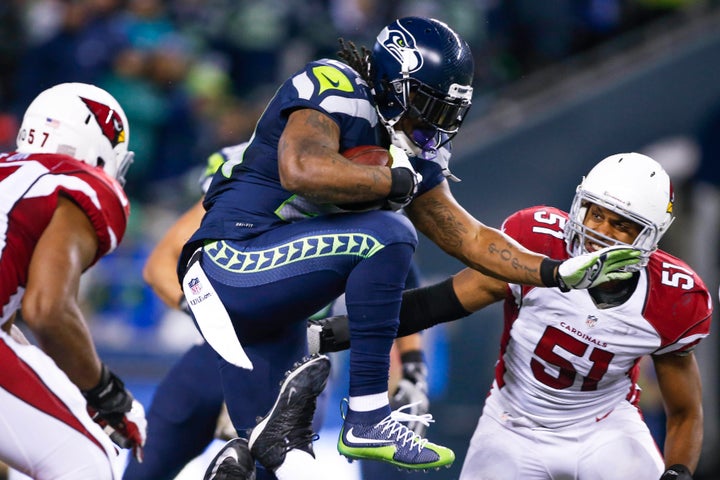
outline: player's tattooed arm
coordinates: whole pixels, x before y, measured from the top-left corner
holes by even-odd
[[[437,193],[441,193],[438,189],[449,191],[445,182],[429,192],[414,199],[412,203],[405,210],[417,229],[429,237],[441,248],[452,255],[457,256],[456,252],[462,252],[463,244],[472,227],[467,220],[468,214],[453,199]]]
[[[386,167],[373,167],[354,164],[343,157],[339,152],[340,132],[338,124],[326,114],[313,109],[300,109],[291,113],[278,145],[278,169],[281,183],[287,190],[319,203],[346,204],[363,201],[371,201],[385,198],[390,190],[391,180],[390,169]]]
[[[467,212],[453,197],[446,182],[443,182],[436,187],[416,198],[406,210],[417,229],[427,236],[442,249],[475,270],[507,282],[537,285],[543,285],[540,276],[540,265],[544,256],[531,252],[499,230],[484,225]]]

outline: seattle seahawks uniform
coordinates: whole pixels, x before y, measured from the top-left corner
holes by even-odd
[[[94,465],[90,472],[75,468],[73,478],[114,478],[113,465],[117,457],[116,451],[108,436],[87,414],[86,401],[78,389],[47,355],[35,346],[18,342],[5,332],[0,331],[0,356],[3,367],[0,371],[0,401],[3,411],[3,420],[0,424],[0,456],[14,465],[27,465],[30,471],[24,472],[35,478],[62,478],[69,465]],[[31,257],[39,239],[53,217],[60,195],[69,198],[84,211],[94,227],[98,240],[98,248],[94,261],[114,250],[124,235],[129,211],[129,203],[120,185],[101,170],[65,155],[8,153],[0,155],[0,227],[0,291],[1,317],[3,326],[19,311],[27,282]],[[35,430],[31,425],[42,425],[42,431]],[[33,445],[32,450],[23,446]]]
[[[648,265],[637,274],[636,283],[621,301],[609,302],[584,290],[563,291],[510,284],[504,306],[504,328],[494,381],[470,445],[460,479],[609,479],[613,478],[658,479],[665,468],[660,453],[637,407],[640,393],[637,383],[640,359],[644,356],[687,352],[708,335],[712,310],[711,298],[703,282],[687,264],[659,249],[650,258]],[[522,210],[509,217],[503,225],[503,230],[528,248],[555,258],[567,258],[562,232],[568,215],[556,208],[541,206]]]
[[[387,144],[367,85],[353,69],[338,61],[324,59],[310,63],[282,84],[262,115],[243,157],[235,162],[227,162],[216,172],[205,199],[206,214],[200,227],[186,245],[179,263],[179,275],[191,306],[210,303],[209,285],[229,314],[229,322],[220,322],[217,315],[207,315],[215,320],[216,342],[206,338],[221,354],[239,342],[252,363],[253,370],[234,368],[225,360],[221,370],[229,412],[236,429],[253,427],[257,416],[263,415],[274,402],[283,373],[306,352],[305,319],[345,292],[353,339],[350,396],[386,391],[388,376],[374,373],[388,370],[390,346],[394,337],[403,286],[417,240],[415,230],[405,216],[387,210],[347,213],[335,205],[318,204],[286,190],[280,185],[277,154],[278,142],[292,110],[303,108],[319,110],[334,120],[340,129],[340,151],[363,144]],[[437,186],[445,177],[447,149],[430,160],[411,158],[414,168],[424,176],[417,195]],[[190,258],[199,262],[207,279],[185,274]],[[256,387],[251,393],[240,388],[249,377]],[[377,285],[367,286],[367,278],[383,279]],[[202,318],[198,328],[203,331]]]

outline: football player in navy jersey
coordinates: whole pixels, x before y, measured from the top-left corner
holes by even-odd
[[[17,151],[0,154],[0,186],[2,225],[0,256],[0,325],[0,357],[3,366],[0,375],[0,460],[34,479],[117,479],[119,467],[117,451],[111,440],[121,447],[131,449],[140,460],[146,431],[143,406],[134,399],[121,380],[102,363],[97,354],[77,299],[81,274],[116,247],[125,233],[130,206],[123,189],[124,175],[134,155],[128,151],[128,122],[120,105],[108,92],[89,84],[64,83],[41,92],[26,109],[17,138]],[[13,322],[21,317],[38,345],[30,344]]]
[[[454,452],[414,434],[402,421],[429,421],[427,417],[409,415],[406,410],[391,411],[388,400],[389,352],[397,330],[402,291],[417,241],[416,228],[447,252],[472,268],[514,282],[545,287],[583,288],[630,274],[616,270],[639,261],[633,248],[606,248],[562,263],[526,249],[506,235],[477,221],[455,201],[448,186],[451,139],[457,134],[470,107],[474,65],[469,46],[447,25],[435,19],[408,17],[394,21],[381,31],[371,52],[343,43],[341,61],[322,59],[309,63],[280,86],[261,116],[242,159],[222,166],[214,176],[204,202],[206,212],[200,227],[185,245],[178,266],[179,279],[199,332],[221,357],[220,368],[229,414],[237,430],[253,427],[256,416],[270,412],[251,433],[248,445],[256,458],[280,478],[313,477],[312,431],[308,427],[317,384],[309,381],[303,392],[292,391],[293,402],[275,402],[283,373],[306,352],[305,318],[345,292],[351,336],[349,396],[338,445],[339,452],[350,459],[374,459],[409,469],[440,468],[454,462]],[[364,166],[345,159],[339,152],[366,143],[390,148],[391,166]],[[362,210],[338,207],[371,202],[375,206]],[[304,414],[287,415],[288,407]],[[403,207],[408,217],[395,212]]]

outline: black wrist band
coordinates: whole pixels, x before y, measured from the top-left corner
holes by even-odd
[[[547,287],[556,287],[560,286],[560,284],[556,274],[556,268],[563,262],[546,257],[542,261],[540,267],[540,275],[542,283]]]
[[[442,282],[426,287],[407,290],[403,293],[400,316],[400,323],[397,336],[400,337],[412,334],[438,324],[455,320],[471,315],[461,304],[454,290],[452,276]]]
[[[689,468],[682,464],[675,464],[670,466],[666,469],[664,473],[673,472],[677,474],[676,476],[680,477],[680,475],[684,474],[688,476],[692,476],[692,472],[689,469]]]
[[[419,350],[413,350],[407,351],[402,353],[400,358],[402,363],[408,363],[412,362],[417,363],[425,363],[423,351]]]
[[[392,179],[390,192],[387,197],[390,200],[405,200],[411,195],[414,188],[414,182],[415,182],[413,173],[408,168],[394,168],[390,170]]]
[[[88,390],[82,391],[82,393],[86,398],[89,397],[94,398],[98,397],[110,382],[111,380],[111,373],[107,367],[103,362],[101,365],[101,374],[100,379],[95,386]]]

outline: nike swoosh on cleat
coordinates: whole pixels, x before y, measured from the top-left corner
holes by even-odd
[[[362,445],[387,445],[394,444],[394,440],[387,440],[369,439],[365,438],[357,437],[353,434],[353,427],[345,432],[345,437],[350,443]]]
[[[293,396],[297,391],[297,390],[294,386],[289,389],[287,400],[287,404],[289,404],[290,403]]]

